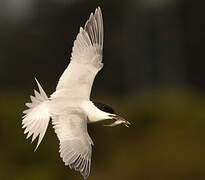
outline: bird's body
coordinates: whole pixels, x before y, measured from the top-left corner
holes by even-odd
[[[103,21],[100,8],[97,8],[94,14],[91,13],[89,20],[86,23],[84,28],[80,28],[80,31],[74,43],[72,54],[71,61],[60,78],[55,92],[48,97],[36,79],[40,93],[34,90],[36,96],[31,96],[31,103],[27,103],[26,105],[29,109],[25,110],[22,124],[25,129],[24,134],[28,133],[27,138],[32,137],[32,142],[39,136],[36,149],[38,148],[46,132],[48,124],[51,119],[55,131],[60,142],[60,155],[65,164],[78,171],[86,178],[89,176],[90,171],[92,147],[93,143],[87,131],[87,123],[95,122],[107,119],[115,119],[117,123],[112,125],[113,126],[122,123],[128,125],[129,123],[109,109],[109,111],[103,111],[103,108],[97,108],[103,105],[97,105],[90,100],[90,95],[93,82],[98,71],[103,67],[102,60],[103,38]]]

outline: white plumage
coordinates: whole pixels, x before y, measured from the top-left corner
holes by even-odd
[[[52,123],[59,140],[60,140],[60,155],[66,165],[68,165],[78,171],[86,178],[89,176],[91,161],[91,154],[92,150],[91,146],[93,143],[87,132],[87,115],[84,109],[83,104],[88,102],[89,106],[93,106],[91,101],[89,101],[92,86],[96,73],[103,67],[102,60],[103,38],[103,21],[100,7],[94,12],[94,16],[92,12],[89,19],[86,23],[84,28],[80,28],[80,31],[74,43],[71,60],[68,66],[60,78],[55,92],[51,95],[49,99],[36,79],[40,92],[40,94],[35,90],[35,97],[31,96],[31,103],[27,103],[28,110],[24,111],[23,128],[25,128],[24,133],[28,133],[27,138],[29,138],[33,134],[32,141],[39,135],[38,143],[36,149],[37,149],[46,131],[50,118],[52,118]]]
[[[35,150],[38,148],[44,136],[50,119],[52,119],[52,123],[56,134],[60,142],[60,155],[65,164],[78,171],[82,174],[84,178],[88,177],[90,172],[92,147],[93,143],[87,131],[87,122],[94,122],[106,119],[116,119],[119,125],[121,123],[126,123],[126,121],[118,116],[98,109],[90,100],[90,95],[93,82],[96,75],[103,66],[102,61],[103,39],[103,21],[101,11],[99,7],[95,10],[95,14],[91,13],[90,17],[83,28],[81,28],[74,43],[71,60],[68,66],[65,70],[60,78],[55,92],[48,98],[46,94],[36,79],[40,93],[34,90],[36,96],[31,96],[31,103],[25,103],[28,108],[24,113],[22,124],[25,129],[24,134],[28,133],[27,138],[32,137],[32,143],[38,136],[38,142]]]
[[[26,106],[30,109],[28,109],[23,112],[24,114],[22,124],[25,129],[24,134],[28,133],[27,138],[28,138],[32,135],[33,135],[32,139],[32,143],[35,140],[38,135],[39,135],[39,137],[37,145],[35,150],[37,149],[41,142],[44,136],[49,122],[50,116],[48,105],[49,101],[47,96],[46,94],[36,79],[40,93],[40,94],[35,90],[34,89],[35,98],[34,96],[30,96],[31,100],[31,103],[26,103]]]

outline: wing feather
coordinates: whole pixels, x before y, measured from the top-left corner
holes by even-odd
[[[53,117],[52,123],[56,133],[60,142],[60,156],[63,160],[63,161],[67,167],[68,166],[72,169],[74,169],[82,174],[85,179],[88,178],[90,172],[91,160],[92,146],[91,148],[92,142],[92,141],[88,134],[87,129],[87,121],[86,117],[80,110],[76,109],[74,109],[62,115],[57,116]]]
[[[68,96],[74,92],[76,96],[78,95],[82,96],[80,92],[78,93],[79,89],[82,91],[85,98],[89,98],[93,82],[95,77],[98,72],[103,66],[102,61],[103,39],[103,22],[102,15],[100,7],[95,10],[95,14],[91,13],[89,18],[85,24],[84,28],[81,27],[79,32],[74,43],[72,51],[71,60],[68,66],[60,78],[56,89],[57,91],[50,97],[53,98],[60,95],[65,94],[65,89],[69,89],[70,94]]]

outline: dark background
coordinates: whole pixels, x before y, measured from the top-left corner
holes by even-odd
[[[0,157],[0,179],[17,180],[28,179],[33,180],[82,179],[79,173],[65,167],[59,155],[58,141],[50,124],[47,132],[38,150],[34,153],[35,144],[30,145],[30,139],[26,140],[21,128],[22,112],[25,108],[24,104],[29,101],[29,95],[33,94],[33,89],[37,87],[34,76],[40,81],[48,95],[54,91],[59,78],[69,62],[72,46],[80,27],[84,25],[90,14],[97,6],[101,7],[103,13],[105,34],[104,45],[104,67],[95,80],[91,99],[103,102],[112,106],[125,118],[133,124],[130,129],[121,126],[113,128],[102,127],[102,123],[89,125],[89,133],[94,142],[91,173],[89,179],[115,179],[122,180],[126,179],[155,180],[198,180],[205,179],[205,77],[204,45],[205,37],[205,1],[173,0],[129,0],[125,1],[113,0],[96,1],[89,0],[0,0],[0,136],[1,140]]]

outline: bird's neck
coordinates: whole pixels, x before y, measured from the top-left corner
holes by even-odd
[[[110,119],[112,118],[108,116],[112,114],[103,111],[98,108],[90,101],[84,101],[81,106],[85,113],[85,115],[86,113],[88,117],[88,121],[89,123],[101,121],[106,119]]]

